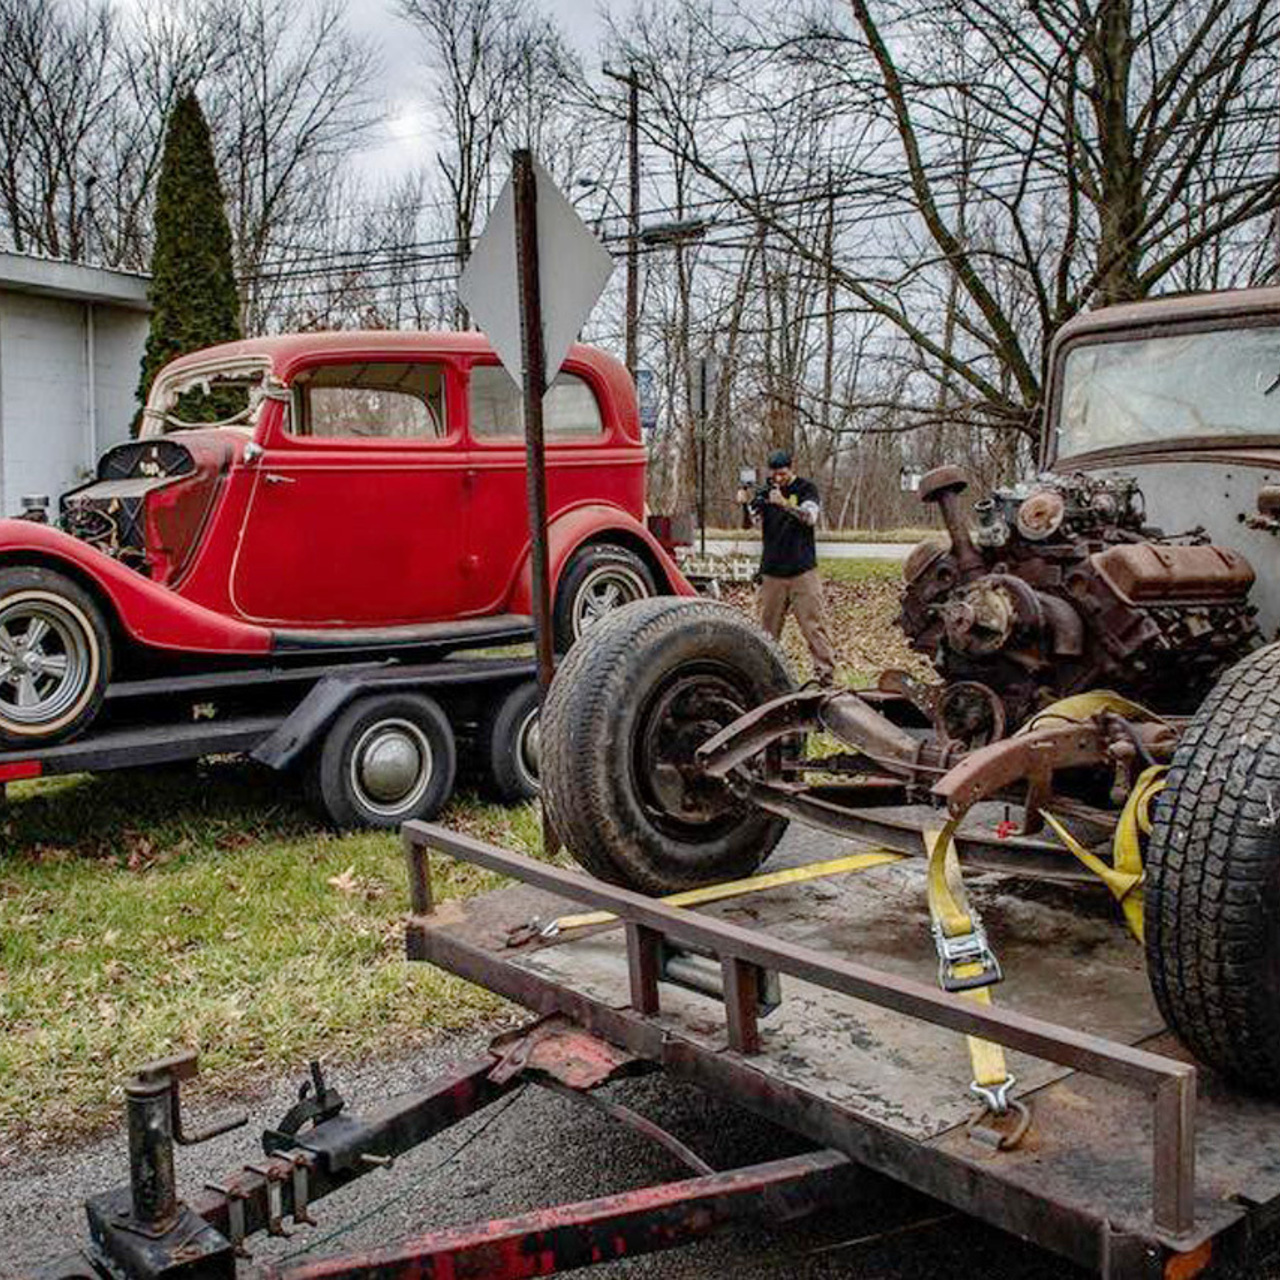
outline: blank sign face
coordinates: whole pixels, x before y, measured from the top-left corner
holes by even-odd
[[[601,295],[613,268],[612,259],[536,159],[534,165],[544,361],[547,383],[553,381],[573,341]],[[513,181],[509,176],[459,282],[459,295],[488,337],[505,369],[519,386],[523,375]]]

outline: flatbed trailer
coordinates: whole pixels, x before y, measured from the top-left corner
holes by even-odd
[[[34,748],[0,749],[0,802],[8,783],[78,773],[98,773],[171,764],[217,755],[243,755],[276,771],[289,772],[316,760],[346,709],[404,695],[428,697],[448,719],[448,785],[438,799],[442,803],[452,785],[456,743],[472,740],[493,709],[519,690],[533,691],[536,669],[533,657],[478,656],[462,653],[428,659],[360,658],[322,663],[222,669],[119,682],[108,687],[104,708],[90,732],[69,742]],[[494,636],[497,643],[527,640],[526,630]],[[314,787],[318,804],[328,809],[327,797]]]
[[[183,1202],[174,1183],[173,1132],[181,1133],[177,1083],[194,1065],[153,1064],[128,1085],[132,1182],[88,1202],[92,1246],[41,1271],[42,1280],[236,1276],[235,1250],[257,1231],[283,1234],[285,1220],[308,1223],[314,1201],[470,1116],[527,1081],[579,1097],[663,1146],[691,1170],[681,1181],[431,1233],[371,1251],[287,1265],[267,1273],[296,1280],[379,1277],[520,1277],[551,1274],[679,1244],[745,1220],[783,1221],[820,1210],[858,1214],[848,1172],[865,1166],[1114,1280],[1187,1278],[1246,1258],[1275,1222],[1280,1203],[1280,1104],[1241,1095],[1197,1068],[1162,1027],[1148,991],[1140,949],[1118,923],[1111,899],[1074,887],[974,873],[970,892],[999,944],[1005,975],[990,1006],[938,990],[919,858],[884,858],[868,870],[799,881],[685,910],[436,826],[410,822],[404,832],[412,905],[405,938],[408,958],[437,965],[529,1009],[535,1019],[422,1089],[354,1115],[318,1073],[296,1109],[261,1136],[264,1155]],[[620,1075],[660,1071],[804,1137],[813,1150],[740,1169],[714,1170],[684,1144],[598,1090]],[[965,1033],[1005,1045],[1028,1125],[975,1114]],[[432,859],[459,859],[511,881],[474,899],[435,901]],[[552,926],[584,910],[612,912],[614,921]]]

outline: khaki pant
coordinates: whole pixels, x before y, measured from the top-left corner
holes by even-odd
[[[820,576],[816,569],[791,577],[763,576],[758,594],[758,605],[761,624],[776,640],[780,637],[788,608],[793,612],[811,653],[817,678],[823,683],[830,683],[834,677],[835,653],[827,631],[824,598]]]

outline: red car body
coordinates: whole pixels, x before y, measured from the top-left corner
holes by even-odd
[[[108,544],[24,519],[0,519],[0,568],[25,564],[56,570],[89,590],[121,633],[141,649],[196,654],[259,655],[299,648],[381,648],[413,644],[425,625],[531,612],[523,434],[482,436],[472,429],[472,379],[493,379],[496,356],[478,333],[349,332],[266,337],[215,347],[175,361],[158,377],[140,439],[105,455],[96,481],[63,499],[63,525],[77,509],[116,527],[116,541]],[[601,429],[578,438],[548,441],[547,460],[552,590],[576,551],[602,543],[623,549],[643,562],[659,592],[688,595],[694,592],[644,524],[645,461],[633,385],[624,367],[603,352],[577,344],[562,372],[594,398]],[[385,370],[428,366],[438,394],[433,438],[316,437],[298,431],[301,386],[376,366]],[[255,410],[240,423],[174,430],[157,398],[202,376],[220,379],[223,370],[251,371],[262,389]],[[138,528],[132,547],[120,549],[118,525],[127,516]]]

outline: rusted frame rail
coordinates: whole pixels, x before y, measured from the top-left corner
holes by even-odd
[[[839,1201],[840,1178],[850,1163],[843,1155],[826,1149],[778,1160],[540,1210],[514,1217],[438,1231],[359,1254],[269,1269],[269,1280],[387,1280],[402,1276],[414,1280],[454,1280],[459,1276],[482,1276],[492,1280],[522,1280],[530,1276],[552,1274],[689,1244],[730,1224],[768,1216],[774,1222],[792,1220]]]
[[[768,969],[958,1033],[976,1036],[1144,1093],[1153,1103],[1152,1220],[1158,1229],[1176,1238],[1194,1230],[1196,1072],[1193,1066],[1014,1011],[963,1001],[919,982],[764,935],[710,916],[673,909],[642,895],[516,854],[435,825],[413,822],[403,828],[414,914],[427,917],[433,908],[428,854],[432,851],[477,865],[569,900],[612,912],[624,923],[633,1010],[647,1015],[660,1011],[658,951],[662,941],[709,950],[720,958],[724,979],[727,1031],[731,1048],[749,1056],[759,1049],[755,995],[760,971]]]

